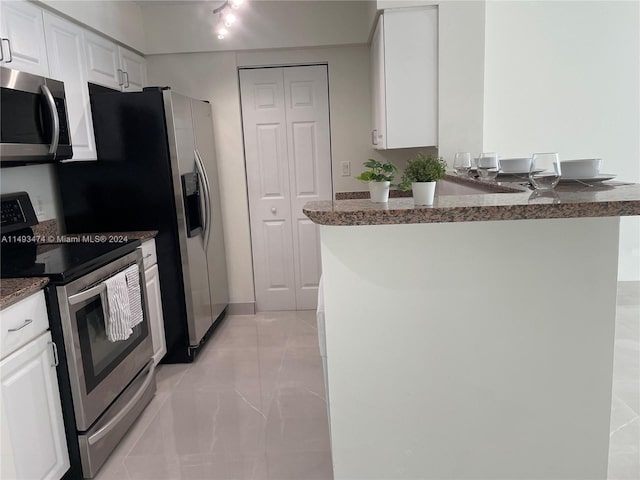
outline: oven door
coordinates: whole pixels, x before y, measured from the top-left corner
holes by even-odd
[[[64,84],[58,81],[3,67],[0,67],[0,101],[2,105],[0,112],[0,140],[1,148],[0,161],[2,165],[20,164],[38,162],[48,162],[72,158],[72,153],[66,108]]]
[[[152,346],[148,326],[148,309],[144,286],[145,282],[141,253],[137,250],[83,277],[57,289],[60,307],[61,319],[77,427],[79,431],[86,431],[149,362],[152,357]],[[113,342],[107,339],[105,328],[105,308],[106,296],[104,280],[135,263],[139,266],[144,320],[133,328],[133,334],[126,340]]]

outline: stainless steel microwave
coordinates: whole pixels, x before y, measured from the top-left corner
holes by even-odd
[[[72,158],[72,148],[66,106],[64,84],[59,81],[0,66],[0,165],[5,166],[31,163],[50,162]]]

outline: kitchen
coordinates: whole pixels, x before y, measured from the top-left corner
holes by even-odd
[[[481,151],[485,146],[511,156],[543,150],[558,150],[566,159],[597,155],[606,159],[607,168],[624,181],[638,182],[637,139],[637,64],[623,59],[637,58],[636,42],[627,42],[626,35],[638,36],[633,4],[597,4],[580,9],[564,4],[536,8],[535,4],[512,5],[492,2],[442,2],[439,15],[439,153],[449,160],[457,150]],[[370,145],[369,40],[376,9],[408,6],[400,2],[256,2],[241,16],[251,28],[229,37],[226,45],[210,34],[216,20],[200,2],[103,2],[93,8],[73,2],[43,2],[50,7],[146,55],[147,85],[170,85],[176,92],[211,101],[214,114],[214,133],[220,176],[220,189],[227,256],[230,306],[249,313],[255,306],[250,227],[237,71],[242,66],[328,64],[331,120],[331,140],[334,192],[362,191],[367,187],[354,179],[368,157],[393,160],[401,165],[411,151],[374,151]],[[42,220],[61,217],[49,166],[2,169],[2,192],[28,191]],[[618,280],[637,281],[637,218],[623,218]],[[552,113],[540,112],[541,99],[548,95],[558,106]],[[552,50],[538,51],[540,34],[557,41]],[[607,30],[593,36],[593,24],[616,25],[616,35]],[[582,15],[568,34],[563,18],[568,15]],[[593,104],[582,99],[600,96],[606,90],[608,102]],[[529,33],[531,15],[541,22],[541,29]],[[589,60],[574,54],[578,45],[590,53]],[[342,162],[350,162],[351,175],[342,177]],[[611,72],[615,72],[616,89],[610,87]],[[620,119],[602,126],[602,118]],[[541,78],[550,79],[551,86],[541,82]],[[582,122],[574,121],[577,111]],[[538,117],[547,113],[544,122]]]

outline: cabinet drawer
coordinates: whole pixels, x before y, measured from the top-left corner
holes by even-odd
[[[38,292],[4,309],[0,313],[0,351],[3,358],[10,354],[47,330],[49,326],[44,295],[43,291]]]
[[[155,241],[153,238],[142,243],[141,248],[143,259],[143,264],[145,269],[146,269],[153,265],[157,263],[157,259]]]

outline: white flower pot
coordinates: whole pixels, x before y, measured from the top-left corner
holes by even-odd
[[[434,200],[435,191],[436,185],[436,181],[430,182],[416,182],[412,183],[412,188],[414,201],[415,205],[419,206],[432,205]]]
[[[384,203],[388,202],[390,184],[389,180],[384,182],[369,182],[369,186],[370,198],[372,202],[377,203]]]

